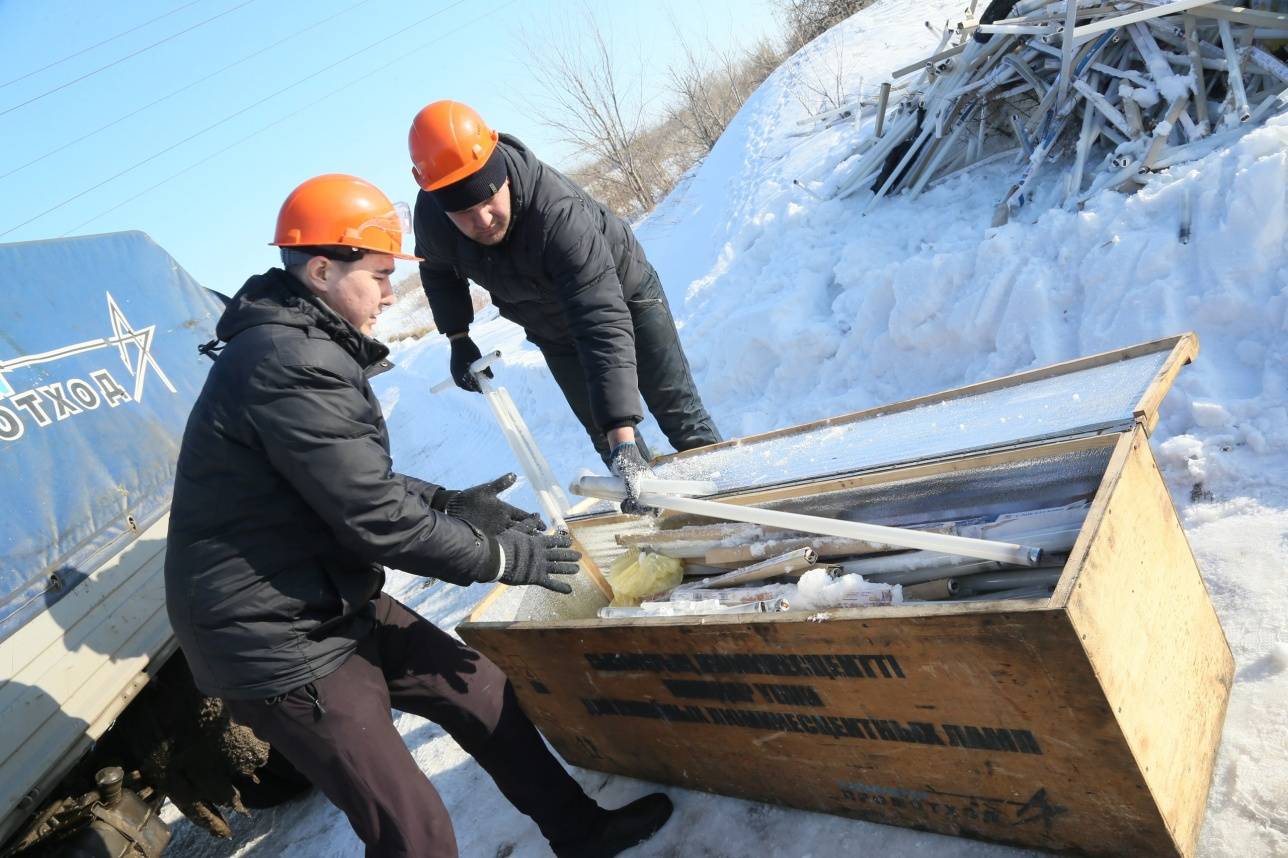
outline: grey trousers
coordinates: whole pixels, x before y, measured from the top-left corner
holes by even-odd
[[[505,675],[485,657],[456,640],[384,593],[375,602],[376,628],[360,642],[358,650],[337,671],[271,701],[226,700],[233,717],[271,744],[345,813],[370,858],[452,858],[458,855],[452,824],[442,800],[415,760],[391,721],[390,708],[417,714],[439,724],[489,773],[510,803],[533,819],[547,839],[557,842],[582,836],[603,813],[559,763],[522,710]]]
[[[718,442],[721,438],[697,391],[689,364],[681,346],[673,317],[656,272],[650,266],[650,275],[635,298],[626,302],[633,320],[639,389],[645,403],[676,451],[682,451]],[[606,436],[596,423],[592,414],[586,377],[574,346],[562,347],[542,346],[543,356],[562,392],[603,460],[608,461],[609,448]],[[641,452],[650,458],[646,446]]]

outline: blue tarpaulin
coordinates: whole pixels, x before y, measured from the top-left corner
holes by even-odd
[[[0,513],[0,640],[68,593],[100,564],[118,552],[168,510],[178,450],[188,413],[207,375],[211,360],[198,354],[197,346],[211,339],[222,305],[144,233],[126,233],[0,245]]]

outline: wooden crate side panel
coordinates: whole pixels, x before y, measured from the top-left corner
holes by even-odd
[[[1142,430],[1137,430],[1121,477],[1069,596],[1068,608],[1075,630],[1182,855],[1193,855],[1202,820],[1233,675],[1233,660],[1215,612]]]
[[[1071,551],[1062,576],[1052,595],[1052,604],[1062,606],[1066,604],[1091,548],[1094,544],[1119,481],[1131,455],[1135,432],[1126,432],[1117,435],[1111,455],[1080,532]]]
[[[696,789],[874,821],[1041,848],[1101,854],[1174,855],[1171,842],[1064,612],[1056,611],[846,620],[562,628],[461,626],[462,637],[496,661],[511,678],[526,711],[564,757],[576,765]]]
[[[1197,356],[1199,351],[1199,342],[1197,334],[1190,332],[1180,337],[1170,356],[1159,370],[1134,410],[1134,417],[1145,427],[1146,433],[1152,433],[1158,421],[1158,410],[1162,401],[1180,370]]]

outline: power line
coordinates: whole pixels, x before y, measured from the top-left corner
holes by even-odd
[[[68,204],[208,132],[268,101],[340,65],[356,56],[441,14],[465,3],[468,0],[456,0],[448,5],[394,32],[379,38],[346,56],[232,113],[227,115],[194,133],[150,155],[109,177],[67,198],[20,223],[0,233],[1,238],[63,207]]]
[[[242,0],[244,1],[220,13],[115,60],[80,76],[10,107],[0,112],[0,116],[4,116],[21,108],[69,87],[79,82],[176,38],[254,2],[256,0]]]
[[[154,106],[213,78],[232,68],[248,61],[279,46],[285,42],[309,32],[354,9],[372,1],[360,0],[348,7],[302,30],[295,31],[273,43],[224,66],[205,76],[146,104],[91,131],[86,133],[0,175],[0,180],[7,178],[105,130],[133,117]]]
[[[192,0],[186,4],[98,42],[13,79],[0,83],[0,90],[60,64],[145,27],[160,20],[195,5],[201,0]]]
[[[335,95],[351,88],[409,57],[473,25],[478,21],[472,21],[436,37],[415,47],[331,92],[302,106],[298,109],[238,139],[218,150],[194,162],[156,183],[83,221],[62,234],[66,236],[73,234],[89,224],[113,212],[203,165],[234,148],[309,110],[325,100],[333,99]],[[509,0],[500,6],[484,14],[479,20],[498,14],[519,1]]]

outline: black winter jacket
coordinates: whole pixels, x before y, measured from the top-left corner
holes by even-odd
[[[627,304],[650,275],[650,267],[628,224],[583,192],[574,182],[536,158],[520,141],[503,133],[499,145],[506,158],[512,201],[511,226],[503,242],[490,247],[470,240],[453,225],[431,194],[421,191],[415,205],[416,255],[423,258],[420,274],[438,329],[446,334],[467,330],[474,317],[466,278],[488,290],[501,315],[523,327],[529,340],[544,350],[567,353],[575,347],[588,381],[592,413],[602,429],[641,421],[633,327]]]
[[[371,603],[384,582],[381,564],[461,584],[493,578],[497,565],[496,545],[463,522],[429,509],[438,486],[392,472],[387,429],[367,376],[388,367],[386,347],[366,337],[316,299],[288,273],[275,269],[250,279],[229,304],[216,327],[224,346],[189,417],[178,462],[165,565],[167,607],[172,625],[202,692],[228,698],[262,698],[281,694],[337,670],[372,626]]]

